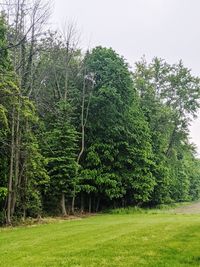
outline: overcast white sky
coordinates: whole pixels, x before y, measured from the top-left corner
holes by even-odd
[[[149,61],[155,56],[161,57],[170,63],[174,63],[181,59],[183,60],[185,66],[192,69],[193,74],[200,76],[200,0],[54,0],[54,9],[51,20],[54,26],[61,28],[66,22],[73,21],[77,23],[77,28],[81,33],[81,46],[84,48],[91,48],[97,45],[111,47],[126,58],[128,62],[132,65],[144,55]],[[191,134],[193,142],[197,144],[200,155],[200,117],[191,125]]]

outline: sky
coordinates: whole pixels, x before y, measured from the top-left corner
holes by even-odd
[[[66,24],[73,22],[76,26],[77,30],[80,34],[80,46],[84,49],[90,49],[98,45],[108,47],[112,47],[116,52],[124,57],[131,66],[143,56],[149,61],[156,56],[164,59],[169,63],[175,63],[182,59],[185,66],[191,70],[194,75],[200,75],[200,0],[54,0],[51,21],[52,26],[56,28],[63,29]],[[197,145],[199,156],[200,154],[200,115],[191,125],[191,140]]]

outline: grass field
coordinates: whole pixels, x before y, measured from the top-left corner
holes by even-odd
[[[146,266],[150,267],[165,266],[200,266],[200,215],[196,214],[192,215],[186,215],[165,213],[156,214],[99,215],[84,219],[71,221],[59,221],[55,223],[9,229],[4,229],[0,230],[0,266],[3,267],[42,267],[46,266],[51,267],[57,266],[72,267],[93,267],[101,267],[105,266],[114,267],[122,266],[126,267],[133,266]]]

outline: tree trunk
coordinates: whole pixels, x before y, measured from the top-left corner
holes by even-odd
[[[22,222],[23,221],[25,221],[26,217],[26,207],[24,205],[23,210]]]
[[[81,212],[83,215],[84,211],[84,195],[82,191],[81,193]]]
[[[96,212],[100,211],[99,210],[100,202],[100,197],[98,197],[97,200],[96,208]]]
[[[90,194],[89,199],[89,213],[91,213],[92,199]]]
[[[61,201],[62,215],[65,216],[67,215],[66,208],[65,197],[65,193],[62,193],[61,200]]]
[[[9,177],[8,184],[8,191],[7,208],[7,213],[6,220],[8,225],[11,225],[11,208],[12,198],[13,180],[13,175],[14,159],[14,155],[15,147],[14,149],[15,143],[15,108],[13,107],[12,113],[12,117],[11,134],[11,146],[10,163]]]
[[[28,182],[28,171],[27,164],[28,156],[28,152],[25,148],[24,155],[25,153],[24,159],[24,163],[23,168],[24,166],[23,173],[23,177],[18,178],[20,179],[20,180],[22,191],[21,190],[22,202],[21,202],[23,209],[23,219],[24,221],[26,217],[27,205],[27,196]],[[28,120],[26,120],[25,129],[26,132],[29,132],[29,125]],[[22,178],[22,182],[21,180]]]
[[[75,194],[72,198],[72,202],[71,209],[72,214],[74,214],[75,210]]]
[[[14,214],[16,203],[18,190],[19,178],[19,166],[20,148],[20,135],[19,131],[20,127],[20,112],[18,109],[17,114],[16,130],[15,145],[15,175],[15,179],[13,191],[12,203],[11,210],[11,216],[15,215]],[[20,108],[20,105],[19,106]]]

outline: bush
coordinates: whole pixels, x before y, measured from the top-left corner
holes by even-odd
[[[146,213],[147,211],[147,210],[140,208],[136,206],[135,207],[131,207],[121,208],[113,209],[108,211],[109,214],[122,214],[120,215],[127,214],[135,214]]]

